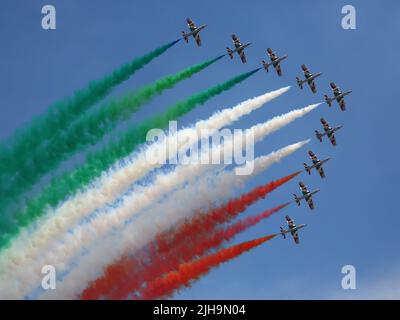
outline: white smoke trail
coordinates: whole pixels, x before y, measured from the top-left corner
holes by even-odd
[[[229,125],[288,91],[290,86],[263,94],[240,103],[235,107],[216,112],[208,119],[198,121],[193,127],[189,127],[170,134],[162,141],[149,145],[115,165],[101,177],[79,192],[56,209],[50,209],[33,227],[23,230],[17,238],[12,242],[11,246],[0,253],[0,270],[6,270],[21,266],[24,260],[36,260],[41,252],[48,250],[52,243],[74,226],[84,217],[95,210],[113,202],[117,196],[127,189],[133,182],[143,177],[152,170],[160,167],[162,163],[152,163],[147,161],[146,154],[158,154],[168,146],[170,155],[177,153],[187,146],[196,142],[203,131],[207,130],[210,135],[225,126]],[[176,144],[172,143],[177,140]]]
[[[215,166],[207,166],[200,164],[188,166],[179,166],[173,171],[169,173],[157,176],[153,184],[149,186],[137,187],[134,191],[122,198],[120,206],[108,212],[101,212],[90,221],[88,225],[80,225],[64,236],[63,241],[55,243],[52,247],[41,256],[26,261],[22,264],[6,273],[3,281],[2,288],[7,288],[8,294],[13,288],[18,295],[25,294],[30,291],[35,284],[40,280],[40,268],[45,264],[50,264],[56,267],[59,272],[64,272],[68,266],[66,264],[72,258],[81,252],[83,248],[88,248],[97,240],[105,236],[112,228],[116,228],[124,224],[125,221],[145,208],[157,201],[164,195],[168,194],[178,187],[188,181],[188,177],[197,177],[202,175],[215,168]],[[315,104],[304,108],[291,111],[284,115],[275,117],[267,122],[256,125],[246,131],[246,136],[254,136],[255,141],[259,141],[269,134],[279,129],[316,108],[319,104]],[[233,146],[229,145],[219,146],[212,150],[213,155],[218,155],[223,152],[227,152],[226,146],[233,148],[242,148],[241,140],[239,145]],[[11,282],[9,286],[4,285],[14,278],[23,279],[23,285],[18,286]],[[32,269],[28,276],[26,271]]]
[[[247,163],[246,166],[254,166],[253,174],[238,176],[233,171],[224,171],[217,175],[213,174],[203,177],[199,180],[189,184],[185,187],[174,192],[165,201],[152,205],[147,209],[136,219],[97,243],[87,255],[83,256],[78,266],[61,281],[57,285],[57,290],[44,293],[40,298],[51,299],[71,299],[78,298],[80,293],[85,289],[90,282],[101,276],[107,266],[125,253],[133,254],[151,241],[157,234],[170,229],[186,218],[190,218],[199,208],[219,200],[232,196],[234,191],[256,175],[265,170],[273,164],[288,156],[310,141],[306,140],[290,145],[268,155],[257,158],[251,163]]]

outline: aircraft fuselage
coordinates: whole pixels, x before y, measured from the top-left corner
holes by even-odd
[[[233,52],[232,53],[240,51],[251,45],[251,43],[246,43],[248,44],[241,45],[236,47],[235,45],[235,49],[231,51]]]
[[[283,56],[274,60],[271,59],[271,62],[275,68],[281,61],[282,61],[288,57],[288,55],[284,55],[286,56]]]
[[[310,83],[315,79],[321,75],[323,74],[320,72],[309,76],[307,76],[305,74],[306,79],[305,80],[309,83]]]
[[[310,192],[310,191],[305,192],[307,191],[302,191],[303,197],[301,198],[303,198],[307,201],[315,194],[319,192],[320,190],[321,189],[317,189]]]
[[[323,160],[313,160],[313,166],[311,166],[311,168],[314,167],[318,170],[324,163],[330,160],[330,158],[327,158]]]
[[[190,31],[190,32],[185,35],[190,36],[195,36],[203,29],[208,25],[205,24],[203,25],[202,25],[198,27],[197,27],[193,30]]]
[[[353,91],[345,91],[347,92],[339,93],[334,93],[334,97],[335,95],[334,99],[339,99],[339,100],[343,98],[347,95],[351,93]]]
[[[330,128],[327,132],[328,135],[330,135],[342,128],[342,125],[332,128]]]
[[[289,225],[288,229],[282,231],[281,234],[283,234],[295,232],[305,227],[307,225],[305,224],[300,224],[294,227],[290,227]]]

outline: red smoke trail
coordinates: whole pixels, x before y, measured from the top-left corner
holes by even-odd
[[[108,298],[107,293],[113,288],[119,284],[123,284],[125,280],[132,277],[131,275],[139,270],[143,267],[143,261],[145,260],[142,252],[133,257],[127,256],[123,256],[117,263],[109,265],[106,270],[103,276],[97,279],[88,287],[84,290],[79,299],[90,300],[104,298]],[[153,252],[148,255],[154,255]]]
[[[228,241],[230,240],[239,233],[244,231],[250,227],[269,217],[273,214],[288,206],[290,202],[276,206],[276,207],[265,211],[255,216],[250,216],[227,227],[213,230],[211,233],[204,233],[200,236],[196,237],[195,242],[187,244],[183,243],[178,246],[171,249],[167,259],[177,260],[182,256],[184,261],[188,261],[192,259],[196,256],[201,256],[209,250],[220,246],[224,241]],[[174,255],[178,257],[174,259]]]
[[[157,238],[158,249],[160,253],[164,252],[188,239],[193,239],[193,236],[204,233],[210,232],[218,224],[226,223],[247,209],[251,205],[265,196],[280,186],[289,181],[301,173],[303,171],[299,171],[261,186],[257,187],[251,191],[237,198],[232,199],[228,203],[204,213],[200,213],[194,216],[189,223],[185,223],[181,225],[173,232],[164,233],[159,235]]]
[[[85,300],[90,300],[102,298],[109,289],[115,283],[121,282],[129,276],[130,272],[134,269],[137,262],[134,258],[130,260],[128,257],[122,257],[117,264],[113,264],[107,267],[104,275],[93,282],[91,284],[88,288],[85,289],[81,295],[80,299]]]
[[[93,282],[81,295],[81,299],[97,299],[108,294],[115,288],[112,298],[117,299],[125,298],[128,293],[139,288],[141,284],[151,279],[152,271],[157,276],[161,271],[166,272],[170,271],[169,264],[176,265],[171,261],[166,261],[161,258],[172,248],[177,247],[188,240],[193,241],[195,236],[210,232],[218,225],[229,221],[245,210],[252,204],[277,188],[295,177],[303,171],[299,171],[261,186],[257,187],[251,191],[237,198],[231,200],[226,204],[218,208],[213,209],[205,213],[200,213],[188,222],[181,225],[177,229],[172,232],[167,232],[163,233],[157,237],[156,242],[151,245],[151,249],[148,260],[154,265],[158,263],[159,271],[154,270],[139,258],[133,258],[129,259],[125,257],[115,264],[111,265],[102,277]],[[144,267],[147,271],[147,277],[143,276]],[[189,261],[184,257],[192,257],[185,254],[182,260]]]
[[[125,299],[131,292],[135,291],[140,295],[141,287],[143,284],[179,268],[180,264],[190,261],[196,257],[201,256],[211,249],[219,246],[225,241],[231,240],[234,236],[284,208],[291,203],[289,202],[265,211],[255,216],[248,217],[226,228],[214,230],[214,232],[208,233],[204,233],[192,240],[183,242],[162,254],[158,252],[156,243],[151,244],[151,251],[147,260],[152,262],[147,266],[142,257],[129,258],[124,257],[117,263],[108,267],[105,275],[97,280],[81,294],[81,299],[97,299],[101,298],[118,299]]]
[[[185,263],[203,255],[212,249],[219,247],[225,241],[231,240],[234,236],[259,222],[263,219],[267,218],[290,204],[289,202],[265,211],[255,216],[251,216],[225,228],[216,229],[206,233],[203,233],[192,239],[183,242],[171,248],[166,253],[158,253],[156,247],[156,242],[152,246],[154,254],[150,258],[151,264],[138,271],[134,272],[123,281],[114,291],[109,297],[112,299],[125,299],[131,292],[135,292],[140,296],[143,289],[143,284],[151,282],[152,280],[179,268],[180,264]]]
[[[164,276],[153,280],[143,291],[141,297],[143,299],[157,299],[166,298],[172,295],[176,291],[185,286],[190,286],[191,282],[195,281],[201,276],[206,274],[213,268],[218,266],[222,263],[229,261],[250,250],[275,237],[276,234],[271,235],[256,239],[226,248],[222,249],[217,252],[189,262],[179,265],[179,270],[170,272]]]

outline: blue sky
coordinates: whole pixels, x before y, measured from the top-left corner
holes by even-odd
[[[179,1],[2,1],[0,16],[0,36],[2,43],[0,54],[0,90],[1,94],[0,139],[6,138],[15,130],[46,110],[51,103],[64,97],[133,58],[177,38],[186,27],[185,17],[192,17],[197,24],[208,23],[202,35],[203,47],[197,48],[192,41],[187,45],[181,42],[114,91],[116,96],[190,65],[221,54],[231,42],[230,35],[235,32],[243,41],[253,42],[246,52],[249,63],[242,65],[236,57],[233,61],[225,58],[205,71],[155,99],[127,123],[132,124],[160,111],[176,101],[233,76],[259,66],[268,46],[289,57],[282,66],[284,76],[278,79],[275,73],[261,71],[239,86],[223,94],[179,120],[182,126],[207,117],[218,108],[229,107],[247,98],[288,85],[294,85],[288,93],[237,123],[233,128],[244,128],[295,108],[321,101],[324,93],[330,93],[329,82],[334,81],[343,89],[353,89],[353,94],[347,98],[348,111],[341,112],[336,104],[330,109],[324,104],[311,114],[269,137],[256,146],[256,154],[261,155],[283,146],[309,137],[313,139],[309,146],[252,180],[243,191],[299,169],[307,158],[306,150],[311,149],[320,157],[331,156],[332,160],[325,165],[327,180],[322,180],[315,174],[300,177],[308,186],[322,188],[315,198],[316,211],[310,212],[304,205],[299,208],[292,206],[237,237],[234,243],[276,232],[285,214],[290,214],[299,223],[309,224],[301,234],[301,246],[278,238],[220,267],[175,297],[184,299],[229,298],[257,299],[328,298],[400,298],[400,258],[398,254],[399,240],[396,227],[400,222],[397,199],[400,171],[397,165],[399,137],[397,123],[400,113],[397,106],[399,66],[398,61],[400,22],[400,3],[396,1],[274,1],[203,1],[194,3]],[[246,215],[256,213],[286,201],[299,188],[294,180],[247,210]],[[320,129],[319,119],[323,115],[332,125],[343,124],[343,129],[337,133],[338,146],[334,149],[326,141],[321,144],[312,136],[315,129]],[[295,77],[301,74],[300,66],[304,62],[311,70],[325,73],[317,81],[318,94],[313,95],[308,88],[300,91],[295,85]],[[47,32],[41,28],[41,7],[46,4],[54,4],[57,11],[57,30]],[[344,291],[341,287],[341,267],[348,264],[355,265],[357,272],[357,291]],[[356,7],[357,30],[341,29],[341,9],[346,3]]]

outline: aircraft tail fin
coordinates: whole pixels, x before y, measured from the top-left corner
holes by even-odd
[[[315,129],[315,134],[317,138],[321,143],[322,141],[322,134],[318,132],[320,131],[316,130]]]
[[[268,63],[263,60],[262,59],[262,64],[264,68],[266,71],[266,72],[270,71],[268,69],[269,66]]]
[[[186,43],[190,42],[189,41],[187,34],[183,31],[182,30],[182,35],[184,40],[185,40]]]
[[[227,49],[227,52],[230,58],[233,59],[233,52],[229,47],[225,48]]]
[[[332,103],[328,96],[325,94],[324,96],[325,100],[329,107],[333,106],[332,105]]]
[[[302,88],[303,90],[303,85],[301,80],[299,79],[301,78],[296,77],[297,83],[301,90]]]
[[[286,235],[283,228],[284,227],[280,227],[280,232],[283,238],[286,239]]]
[[[306,171],[309,175],[311,174],[311,170],[309,166],[305,163],[304,162],[304,167]]]
[[[296,194],[293,194],[295,201],[298,206],[300,206],[300,201]]]

